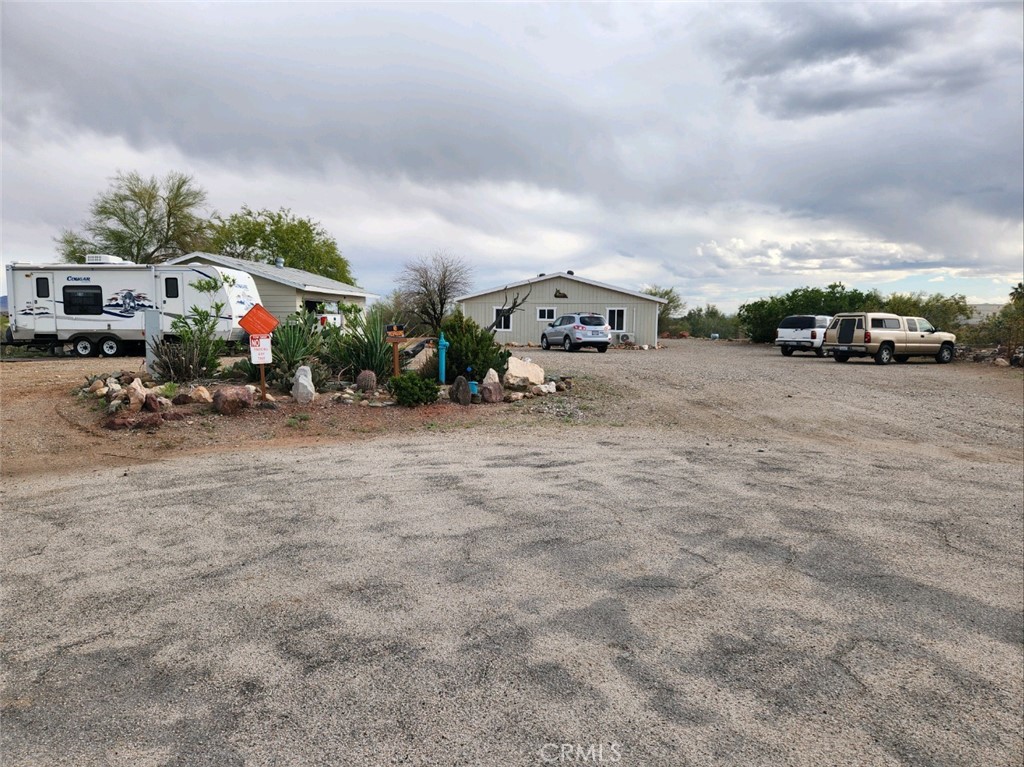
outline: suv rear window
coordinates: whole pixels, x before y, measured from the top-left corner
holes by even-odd
[[[787,329],[802,330],[816,328],[816,316],[791,316],[783,319],[778,326],[781,329]]]
[[[606,324],[604,317],[600,315],[580,315],[579,319],[581,324],[588,326],[602,326]]]

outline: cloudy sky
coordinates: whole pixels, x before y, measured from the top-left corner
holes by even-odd
[[[53,236],[84,221],[90,203],[118,170],[161,176],[172,170],[189,172],[209,193],[210,211],[284,207],[318,220],[336,238],[360,286],[384,295],[407,259],[444,249],[472,263],[477,289],[560,269],[634,289],[652,284],[675,287],[690,306],[711,302],[730,311],[746,300],[837,280],[862,289],[964,293],[974,302],[1002,302],[1024,271],[1024,25],[1021,3],[895,4],[308,4],[182,3],[57,4],[4,2],[2,6],[2,259],[55,261]]]

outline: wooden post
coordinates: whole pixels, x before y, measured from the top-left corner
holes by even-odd
[[[265,364],[260,362],[260,370],[261,392],[261,401],[266,402],[267,400],[266,394],[265,371]]]
[[[393,376],[400,376],[399,353],[398,345],[401,339],[391,339],[391,343],[393,348]]]

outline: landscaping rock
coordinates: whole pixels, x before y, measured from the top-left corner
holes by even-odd
[[[497,373],[494,369],[488,369],[488,370],[484,377],[482,382],[483,384],[496,383],[500,383],[500,378]]]
[[[147,392],[139,378],[134,378],[129,385],[125,388],[128,398],[128,410],[133,413],[138,413],[142,408],[146,400]]]
[[[190,392],[193,402],[200,403],[209,404],[213,402],[213,397],[205,386],[197,386]]]
[[[236,414],[242,409],[251,407],[253,403],[252,394],[243,386],[229,386],[218,388],[212,398],[214,407],[220,414],[231,415]]]
[[[178,394],[171,400],[174,405],[185,405],[190,404],[194,402],[193,396],[187,393],[182,392]]]
[[[481,404],[482,400],[481,394],[476,393],[471,395],[471,399],[470,397],[471,404]]]
[[[993,362],[994,366],[1006,367],[1010,366],[1010,362],[1003,358],[996,358]]]
[[[464,376],[458,376],[449,389],[449,397],[451,401],[464,406],[471,404],[471,395],[468,382]]]
[[[87,389],[87,393],[93,393],[97,392],[100,388],[106,388],[103,379],[98,378],[92,382]]]
[[[544,372],[542,366],[511,356],[508,360],[508,368],[503,380],[504,387],[513,388],[525,388],[532,385],[541,385],[544,381]]]
[[[180,421],[185,419],[186,417],[185,413],[179,411],[161,412],[161,418],[165,421]]]
[[[509,402],[515,402],[524,399],[525,394],[521,392],[507,392],[504,397],[504,401]]]
[[[161,407],[158,396],[151,392],[146,395],[145,400],[143,405],[143,409],[148,412],[161,412]]]
[[[97,399],[101,399],[105,398],[109,390],[108,387],[102,386],[93,392]]]
[[[108,415],[112,415],[122,410],[126,402],[122,399],[115,399],[109,403],[106,411]]]
[[[502,386],[497,380],[488,382],[486,380],[480,387],[480,395],[484,403],[498,403],[504,400],[504,391]]]
[[[291,392],[297,404],[303,405],[307,405],[313,402],[316,397],[316,391],[312,381],[312,376],[310,367],[304,365],[299,367],[295,375],[293,386]]]

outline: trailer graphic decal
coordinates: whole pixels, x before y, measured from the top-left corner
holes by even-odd
[[[145,293],[129,289],[122,289],[113,294],[104,305],[104,314],[125,318],[133,317],[137,311],[157,308]]]

